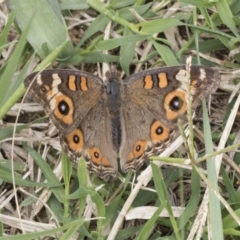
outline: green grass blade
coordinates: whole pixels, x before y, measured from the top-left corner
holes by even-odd
[[[13,171],[23,172],[25,167],[25,164],[17,162],[13,162],[13,166],[12,167],[11,161],[4,159],[0,159],[0,169],[2,170],[10,172],[7,174],[11,174],[10,173],[13,168]]]
[[[231,214],[226,214],[228,215],[224,216],[222,220],[223,226],[226,229],[231,228],[235,228],[234,229],[239,227],[239,225],[232,216]],[[239,206],[236,206],[236,210],[233,212],[238,216],[240,216],[240,209],[238,208],[237,207]]]
[[[22,176],[15,174],[15,184],[19,185],[17,186],[30,187],[37,187],[35,186],[44,187],[57,187],[61,185],[58,181],[58,183],[55,182],[53,183],[33,182],[31,181],[26,179],[22,179]],[[0,166],[0,172],[1,180],[2,178],[5,182],[12,183],[13,183],[13,181],[11,171],[7,171]]]
[[[107,24],[110,20],[108,17],[103,14],[101,14],[96,17],[96,18],[91,24],[88,28],[85,34],[77,45],[76,48],[79,48],[87,39],[91,39],[91,36],[95,33],[99,31],[99,29],[103,29]]]
[[[153,215],[147,222],[141,230],[137,237],[134,239],[139,240],[144,240],[149,239],[150,235],[151,234],[154,227],[155,227],[155,223],[157,220],[160,214],[164,209],[166,206],[166,202],[162,204],[161,204],[158,209],[157,209]]]
[[[10,109],[24,93],[25,92],[25,88],[23,84],[22,83],[24,79],[25,74],[24,73],[26,72],[27,68],[31,61],[31,58],[30,60],[22,70],[17,79],[18,82],[11,86],[11,88],[10,90],[8,85],[5,90],[6,94],[6,98],[5,96],[6,101],[0,110],[0,119],[6,114],[9,109],[10,111]],[[51,52],[36,68],[35,71],[39,71],[42,70],[52,62],[60,53],[64,47],[66,43],[67,42],[63,42],[63,43]],[[13,89],[15,90],[14,93],[12,93]],[[7,69],[4,70],[8,71]],[[18,85],[21,84],[20,86]]]
[[[101,41],[100,42],[96,44],[96,49],[99,51],[110,50],[118,47],[124,45],[129,45],[127,44],[131,43],[135,44],[136,42],[146,40],[150,38],[150,35],[130,35],[128,36],[124,36],[120,38],[114,39],[112,39]]]
[[[200,198],[200,178],[196,171],[193,169],[192,173],[191,182],[191,195],[190,199],[189,199],[184,211],[178,219],[177,221],[179,226],[179,229],[183,229],[186,225],[192,216],[193,216],[197,209],[199,204]]]
[[[65,185],[65,196],[68,196],[70,191],[70,180],[72,173],[72,163],[67,157],[63,151],[62,153],[61,161],[62,163],[62,167],[63,177]],[[70,202],[68,198],[66,197],[64,201],[64,217],[68,217],[67,216],[69,212],[69,202]]]
[[[30,21],[31,21],[31,27],[29,30],[27,38],[29,42],[37,53],[42,59],[46,57],[52,51],[66,41],[68,42],[59,57],[64,58],[70,55],[73,51],[73,47],[69,40],[67,29],[62,18],[58,2],[55,0],[48,1],[46,0],[37,1],[33,0],[8,0],[8,4],[11,10],[15,10],[16,14],[16,20],[19,27],[24,32]],[[35,17],[31,20],[31,16]]]
[[[153,43],[157,51],[162,58],[164,62],[165,62],[167,66],[174,66],[179,65],[177,58],[175,56],[168,46],[161,44],[160,44],[155,41],[153,41]]]
[[[88,3],[87,5],[86,1],[80,0],[68,0],[66,1],[62,1],[60,4],[61,11],[62,10],[84,10],[89,8]]]
[[[144,5],[134,6],[131,7],[132,11],[131,10],[130,12],[128,7],[124,8],[121,8],[118,12],[117,10],[117,14],[123,18],[124,19],[130,22],[133,21],[135,21],[136,17],[132,12],[133,11],[134,11],[141,16],[143,16],[149,9],[152,5],[154,3],[150,2],[149,3]],[[116,8],[116,5],[115,6]]]
[[[129,67],[134,55],[135,51],[135,46],[136,42],[129,41],[127,44],[121,46],[120,51],[120,63],[121,67],[128,77],[129,73]],[[124,28],[124,31],[123,36],[132,36],[135,34],[132,31],[127,28]]]
[[[166,209],[168,212],[169,216],[175,235],[176,239],[180,240],[181,239],[180,236],[179,229],[176,221],[173,215],[173,214],[170,201],[165,184],[163,180],[163,176],[161,171],[153,162],[149,163],[151,164],[153,174],[153,178],[158,197],[161,203],[165,203],[166,201]]]
[[[217,197],[212,190],[209,189],[209,198],[210,218],[210,222],[212,233],[212,235],[211,233],[213,239],[223,240],[222,218],[221,213],[221,208],[219,199]],[[205,99],[203,102],[203,118],[204,136],[206,152],[206,154],[208,154],[213,152],[213,146],[211,132],[210,126],[210,122],[208,116]],[[216,192],[218,188],[218,181],[215,163],[213,159],[208,159],[207,164],[208,180],[214,188]]]
[[[198,0],[199,1],[193,0],[181,0],[182,3],[186,3],[197,7],[204,7],[208,8],[206,7],[211,7],[212,3],[211,5],[210,1]]]
[[[50,235],[51,234],[55,234],[59,232],[61,232],[70,228],[72,226],[81,225],[86,221],[83,219],[79,219],[77,220],[72,222],[65,225],[61,227],[55,228],[53,229],[40,231],[32,233],[22,234],[12,235],[8,235],[6,239],[6,236],[0,237],[0,240],[7,240],[5,239],[12,240],[29,240],[33,239],[34,240],[39,238],[40,237],[45,237]]]
[[[30,26],[31,25],[29,25],[22,34],[18,43],[14,51],[14,54],[12,54],[8,61],[3,73],[2,73],[0,81],[0,87],[1,91],[0,98],[0,106],[1,112],[5,101],[7,100],[7,93],[10,85],[11,79],[17,67],[19,61],[21,57],[26,43],[26,39]]]
[[[118,233],[115,239],[116,240],[123,240],[128,239],[133,236],[137,234],[141,229],[140,225],[139,227],[129,227],[118,231]]]
[[[98,217],[102,217],[102,219],[98,219],[97,224],[97,230],[100,236],[101,234],[102,228],[104,217],[105,219],[105,208],[103,200],[97,192],[95,194],[91,196],[92,201],[96,204],[97,211],[98,213]]]
[[[8,18],[7,24],[5,26],[0,35],[0,57],[2,54],[2,49],[3,51],[2,45],[3,47],[5,43],[6,45],[8,35],[12,24],[15,16],[15,13],[13,12],[11,12]]]
[[[30,65],[31,65],[33,60],[35,56],[35,54],[33,54],[25,65],[21,70],[19,74],[13,83],[12,83],[7,92],[6,97],[8,100],[12,98],[15,94],[16,91],[17,93],[19,88],[20,89],[23,82],[24,78],[25,77]],[[7,106],[5,105],[7,101],[6,101],[4,105]],[[14,102],[13,100],[12,102]]]
[[[108,62],[118,62],[119,60],[119,56],[116,56],[103,54],[99,52],[92,52],[88,54],[84,57],[84,58],[83,62],[87,63],[91,63]]]
[[[237,29],[235,24],[233,20],[233,16],[231,10],[229,6],[229,3],[225,0],[221,0],[216,3],[217,10],[220,17],[223,23],[227,25],[232,31],[234,34],[238,39],[239,42],[240,40],[240,35],[238,34],[239,30]]]
[[[160,19],[152,20],[140,23],[135,25],[135,26],[137,29],[141,29],[140,32],[147,34],[151,34],[163,32],[171,28],[175,28],[173,27],[184,25],[184,23],[183,23],[177,19],[171,18],[167,18],[163,19]]]
[[[52,188],[52,190],[53,192],[60,202],[64,202],[64,190],[59,181],[48,164],[44,160],[39,153],[38,153],[33,149],[25,144],[24,143],[24,147],[29,153],[33,158],[35,162],[42,171],[44,175],[49,183],[54,184],[60,187]]]
[[[116,217],[116,213],[119,212],[121,204],[122,198],[130,181],[131,175],[132,174],[127,174],[123,187],[120,193],[112,200],[108,206],[106,206],[106,216],[105,214],[106,219],[104,219],[103,224],[103,226],[107,226],[112,220],[113,219]]]

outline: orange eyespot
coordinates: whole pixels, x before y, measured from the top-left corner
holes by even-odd
[[[151,125],[150,134],[152,140],[160,142],[163,141],[167,140],[169,137],[169,128],[168,128],[163,124],[159,121],[156,121]]]
[[[134,160],[132,159],[136,159],[140,157],[141,157],[144,152],[147,142],[148,141],[137,140],[139,141],[136,141],[133,147],[133,151],[129,153],[127,157],[127,161],[130,162]]]
[[[66,140],[67,138],[68,145],[71,150],[76,151],[76,152],[81,151],[84,145],[84,140],[82,132],[80,129],[75,129],[75,130],[68,135],[67,134]]]
[[[73,122],[73,114],[74,108],[73,103],[70,97],[67,97],[67,96],[60,93],[50,101],[51,109],[55,109],[54,112],[55,116],[63,121],[64,123],[69,125],[70,124]]]
[[[164,107],[166,111],[166,115],[167,119],[172,120],[176,119],[179,115],[181,115],[185,113],[187,109],[186,94],[185,92],[176,90],[178,91],[175,91],[171,92],[165,97],[164,102]]]
[[[134,144],[133,153],[136,158],[137,158],[141,156],[144,152],[147,141],[143,141],[139,140]]]
[[[95,165],[100,165],[107,166],[107,167],[111,165],[111,164],[108,158],[104,157],[101,152],[99,148],[95,147],[91,148],[89,148],[87,149],[90,155],[91,160],[92,160]]]

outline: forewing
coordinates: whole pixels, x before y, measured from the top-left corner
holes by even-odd
[[[91,74],[85,72],[69,70],[51,69],[53,70],[47,70],[29,75],[24,82],[26,89],[29,89],[28,95],[32,100],[37,102],[42,105],[47,114],[59,131],[67,134],[71,132],[80,125],[79,124],[89,111],[91,107],[96,105],[102,94],[103,90],[103,83],[101,79]]]

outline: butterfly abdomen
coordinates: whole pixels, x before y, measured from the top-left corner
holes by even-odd
[[[107,92],[108,98],[107,103],[108,105],[109,115],[111,119],[112,127],[112,140],[115,152],[116,151],[118,151],[121,141],[121,135],[120,116],[120,85],[118,80],[118,82],[114,79],[109,79],[109,81],[107,87]]]

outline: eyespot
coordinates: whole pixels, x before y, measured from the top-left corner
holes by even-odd
[[[186,93],[182,91],[177,90],[172,92],[171,92],[168,94],[166,96],[164,100],[164,108],[166,112],[166,116],[168,120],[172,120],[176,119],[179,115],[181,115],[185,113],[187,109],[186,94]]]
[[[46,94],[50,91],[50,87],[47,85],[44,85],[40,86],[39,90],[40,94]]]
[[[141,146],[139,145],[137,145],[135,149],[138,153],[141,149]]]
[[[94,153],[94,156],[97,160],[99,158],[99,154],[96,150]]]
[[[159,142],[167,140],[169,137],[169,130],[170,132],[169,128],[168,128],[163,124],[159,121],[154,121],[152,125],[151,124],[150,133],[151,139]]]
[[[161,135],[163,132],[164,131],[162,126],[158,126],[155,131],[155,132],[157,135]]]
[[[89,148],[87,149],[90,155],[90,157],[93,163],[98,166],[101,165],[105,167],[107,167],[111,166],[111,164],[110,160],[106,157],[105,158],[99,148],[95,147],[91,148]]]
[[[174,97],[173,97],[169,104],[170,107],[172,111],[178,111],[182,108],[183,104],[183,102],[181,98],[177,96],[176,96]]]
[[[58,105],[59,112],[63,115],[68,115],[69,111],[69,107],[67,103],[65,103],[67,102],[63,100],[59,102]]]
[[[50,101],[50,106],[53,111],[54,109],[54,113],[57,118],[62,120],[64,123],[68,125],[72,123],[73,122],[73,118],[74,106],[72,101],[71,98],[65,95],[60,92],[58,92]]]
[[[67,134],[66,139],[68,143],[69,148],[74,151],[81,151],[84,145],[84,140],[82,132],[80,129],[76,129],[68,135]]]
[[[46,85],[45,87],[44,85],[40,87],[40,92],[42,93],[46,93],[47,91]]]
[[[143,141],[139,140],[134,144],[133,153],[135,158],[139,158],[144,152],[147,141]]]
[[[79,136],[75,134],[73,137],[73,140],[75,144],[77,144],[81,141],[80,140]]]

